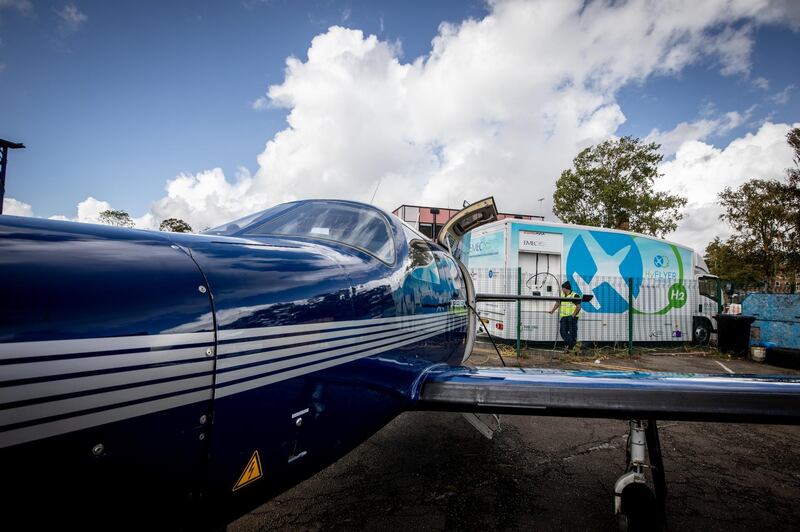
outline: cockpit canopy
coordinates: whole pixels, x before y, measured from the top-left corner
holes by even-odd
[[[341,201],[325,200],[309,200],[282,204],[206,231],[205,234],[217,235],[254,237],[276,235],[318,239],[335,241],[363,250],[389,265],[395,262],[395,251],[392,233],[385,215],[377,209],[369,205]]]

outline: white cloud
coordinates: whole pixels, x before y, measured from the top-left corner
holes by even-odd
[[[100,223],[99,218],[100,213],[107,210],[112,210],[112,206],[108,202],[99,200],[90,196],[77,204],[77,212],[75,217],[69,217],[62,215],[55,215],[50,217],[52,220],[73,221],[85,223]]]
[[[718,219],[722,211],[717,200],[717,194],[727,186],[736,187],[753,178],[784,179],[786,168],[793,166],[792,151],[785,139],[790,127],[800,127],[800,122],[793,125],[765,123],[755,132],[734,140],[727,146],[721,149],[697,140],[686,141],[678,148],[674,160],[664,163],[660,169],[664,175],[657,184],[657,189],[682,194],[690,199],[684,213],[685,217],[678,229],[670,238],[678,242],[693,246],[697,251],[702,252],[707,244],[717,235],[724,238],[730,235],[730,229]]]
[[[7,198],[3,198],[3,214],[7,215],[26,216],[33,216],[33,210],[31,205],[17,200],[16,199],[5,197]]]
[[[59,31],[64,35],[77,32],[88,20],[88,16],[79,10],[74,3],[68,3],[61,10],[55,11],[60,20],[59,23]]]
[[[538,211],[537,198],[546,196],[549,210],[555,180],[580,149],[614,135],[625,119],[615,94],[623,85],[658,75],[673,75],[705,57],[717,62],[723,75],[748,73],[754,28],[759,24],[785,22],[785,9],[768,1],[723,0],[679,3],[633,1],[619,3],[547,0],[539,2],[491,2],[486,18],[441,25],[429,54],[405,63],[398,45],[355,30],[333,27],[313,39],[306,58],[288,58],[284,78],[252,106],[288,108],[287,127],[267,142],[254,173],[229,182],[218,169],[178,177],[168,184],[168,196],[156,202],[155,216],[176,215],[201,228],[278,202],[307,197],[342,197],[368,201],[379,180],[381,184],[374,202],[389,209],[405,202],[451,205],[493,194],[504,211]],[[737,126],[743,114],[733,114],[682,124],[669,133],[653,132],[674,150],[687,139],[702,139]]]
[[[138,217],[131,217],[135,228],[139,229],[154,230],[159,230],[160,220],[150,213],[147,213],[142,216]]]
[[[254,101],[252,105],[253,109],[257,110],[261,110],[268,109],[270,105],[269,100],[265,97],[260,97]]]
[[[166,183],[167,195],[155,202],[150,213],[135,219],[141,227],[152,227],[160,218],[182,218],[199,230],[284,201],[312,197],[337,197],[368,201],[380,181],[375,203],[389,209],[406,202],[458,207],[463,202],[494,194],[502,211],[539,212],[538,197],[547,198],[541,207],[549,213],[555,181],[579,150],[613,136],[626,118],[615,97],[620,87],[656,76],[673,75],[705,58],[715,63],[723,74],[749,76],[754,27],[768,23],[795,24],[800,18],[791,4],[761,0],[709,0],[701,2],[584,2],[580,0],[492,1],[484,19],[442,24],[427,55],[405,62],[400,45],[336,25],[312,39],[306,58],[288,57],[283,80],[252,103],[254,108],[287,108],[287,126],[267,141],[254,173],[241,168],[230,181],[219,168],[180,175]],[[681,123],[671,130],[650,132],[676,158],[665,165],[666,183],[690,196],[689,215],[675,238],[702,249],[709,231],[717,231],[721,225],[703,204],[714,201],[719,188],[752,177],[768,177],[788,164],[782,126],[769,124],[720,150],[703,141],[742,125],[749,113],[711,113],[695,121]],[[84,220],[97,215],[98,200],[86,199]]]
[[[716,118],[705,117],[692,122],[682,122],[670,131],[662,132],[656,129],[652,130],[645,140],[647,142],[655,142],[661,145],[661,152],[666,155],[673,155],[681,145],[688,141],[697,140],[703,140],[713,135],[724,135],[739,126],[750,117],[750,109],[744,113],[740,113],[733,111]]]
[[[61,215],[55,215],[48,218],[53,220],[70,221],[99,224],[100,222],[100,214],[104,211],[114,209],[109,202],[100,200],[90,196],[77,205],[77,209],[76,216],[72,217]],[[158,222],[151,212],[139,217],[131,217],[134,223],[136,228],[154,230],[158,229]]]
[[[771,96],[770,98],[774,103],[779,104],[785,104],[789,101],[791,92],[794,90],[795,86],[792,83],[784,88],[784,90]]]
[[[774,0],[767,2],[759,2],[760,5],[754,5],[758,10],[758,16],[762,21],[771,22],[781,22],[787,24],[795,31],[800,30],[800,3],[796,0]]]
[[[89,197],[78,204],[76,221],[91,223],[99,223],[99,215],[104,211],[113,209],[108,202],[98,200],[92,197]]]
[[[195,174],[182,174],[167,183],[167,196],[154,203],[152,210],[155,219],[165,219],[171,217],[179,218],[189,222],[195,230],[201,230],[261,209],[266,205],[268,200],[265,194],[253,186],[253,179],[246,169],[240,169],[235,182],[231,183],[227,181],[221,169],[217,168]]]
[[[7,9],[13,9],[19,12],[24,14],[28,14],[32,12],[32,2],[29,0],[0,0],[0,10]]]
[[[720,72],[724,75],[728,76],[738,74],[745,74],[749,73],[750,67],[750,57],[753,45],[752,36],[753,29],[751,25],[746,25],[743,27],[736,29],[729,27],[722,31],[714,44],[714,52],[718,53],[721,68]]]
[[[763,77],[758,77],[752,80],[752,82],[753,86],[761,90],[768,90],[770,85],[769,80]]]

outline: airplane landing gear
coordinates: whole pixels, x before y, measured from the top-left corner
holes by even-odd
[[[633,532],[649,530],[662,530],[666,528],[666,511],[665,506],[667,490],[660,443],[656,420],[631,420],[626,450],[627,472],[616,481],[614,492],[614,511],[620,532]],[[653,487],[652,492],[644,472],[649,469]],[[649,465],[646,456],[649,455]]]

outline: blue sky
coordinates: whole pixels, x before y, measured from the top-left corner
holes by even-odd
[[[73,2],[89,18],[75,31],[62,36],[57,12],[70,2],[32,2],[32,13],[8,8],[0,10],[0,61],[6,66],[0,74],[0,94],[5,112],[0,126],[0,137],[25,142],[28,150],[13,153],[6,195],[34,205],[37,215],[69,214],[86,195],[100,197],[133,213],[146,210],[150,202],[162,195],[165,181],[181,172],[193,172],[218,165],[232,174],[238,166],[255,167],[255,158],[270,137],[285,126],[286,110],[254,110],[251,105],[270,84],[280,82],[288,55],[304,56],[313,36],[338,23],[359,28],[389,40],[401,40],[405,57],[414,58],[427,52],[440,23],[485,14],[484,3],[452,1],[407,3],[387,2],[273,2]]]
[[[640,85],[636,84],[622,89],[619,98],[627,120],[619,132],[624,135],[646,136],[652,128],[667,130],[679,122],[693,119],[710,105],[721,111],[744,111],[754,106],[752,121],[757,122],[769,117],[779,120],[800,120],[800,98],[796,92],[800,87],[800,65],[796,60],[796,51],[800,46],[800,34],[784,28],[767,27],[759,30],[754,35],[753,65],[750,77],[724,76],[717,70],[715,61],[707,60],[688,68],[678,76],[657,76]],[[747,126],[714,139],[714,144],[725,145]],[[782,103],[776,102],[773,98],[790,86],[794,87],[788,91],[788,100]],[[756,78],[764,78],[770,83],[767,90],[756,87],[752,81]]]
[[[496,5],[477,1],[400,2],[272,1],[207,2],[139,2],[0,0],[0,97],[3,103],[0,138],[24,142],[28,149],[11,153],[6,196],[31,205],[36,216],[75,215],[76,205],[91,196],[139,217],[150,211],[153,203],[165,196],[165,184],[182,174],[193,176],[218,167],[229,183],[243,166],[254,179],[283,179],[297,190],[296,180],[308,182],[310,173],[285,177],[276,155],[265,152],[265,144],[287,128],[287,114],[294,109],[299,115],[305,104],[291,103],[256,110],[253,105],[273,85],[292,93],[285,60],[292,55],[306,64],[313,37],[329,33],[331,25],[363,31],[364,43],[373,33],[400,65],[431,56],[431,40],[442,35],[441,23],[450,22],[456,35],[447,46],[451,53],[471,38],[469,18],[478,23],[494,16],[500,24],[509,19]],[[737,113],[737,117],[694,137],[679,136],[675,142],[697,141],[721,150],[737,139],[757,132],[764,123],[791,124],[800,120],[800,63],[795,59],[800,42],[792,17],[763,15],[712,18],[689,52],[696,55],[667,73],[657,66],[633,67],[607,89],[590,88],[608,109],[618,108],[625,118],[610,118],[597,133],[648,137],[655,129],[664,134],[683,122],[722,121],[725,113]],[[436,180],[445,175],[467,140],[455,140],[455,126],[409,141],[431,147],[440,163],[409,197],[383,197],[386,207],[403,201],[444,201]],[[545,30],[552,20],[576,25],[581,12],[554,14],[561,8],[546,3],[547,10],[531,18],[530,32]],[[571,150],[576,154],[585,138],[540,170],[546,184],[525,192],[532,197],[547,193]],[[389,186],[363,179],[335,189],[362,200],[363,190]],[[531,113],[549,107],[538,90],[531,89]],[[746,44],[752,48],[732,59],[725,53],[706,52],[710,45],[739,52]],[[421,167],[415,164],[380,169],[388,177]],[[547,55],[537,51],[526,65],[536,77],[538,61],[547,61]],[[465,75],[465,80],[453,79],[454,91],[482,80]],[[364,161],[342,166],[342,173],[373,164]],[[472,97],[503,100],[505,96],[486,91]],[[585,9],[605,14],[612,8],[596,3]],[[500,119],[498,138],[513,128]],[[526,210],[526,205],[507,200],[508,209]],[[326,140],[305,136],[302,147]],[[495,116],[477,118],[490,125],[499,123]],[[465,116],[482,106],[467,103]],[[736,37],[735,41],[718,38],[725,31]],[[269,185],[260,189],[272,204]],[[329,165],[335,169],[339,159],[333,155]],[[290,77],[301,83],[306,72]],[[650,69],[641,74],[630,74],[638,68]],[[340,135],[359,135],[346,128]],[[521,149],[508,141],[508,151]],[[511,30],[490,35],[514,35]],[[554,87],[546,97],[560,94]],[[260,154],[270,163],[256,162]],[[408,131],[422,127],[419,120]],[[301,101],[290,93],[289,102]],[[299,136],[304,126],[294,125]]]
[[[778,27],[766,27],[755,31],[752,70],[749,77],[725,76],[718,71],[716,60],[706,60],[688,68],[677,76],[657,76],[640,85],[636,84],[623,88],[619,96],[619,100],[628,119],[619,132],[623,135],[645,136],[654,128],[666,131],[681,121],[692,120],[710,106],[722,111],[744,111],[754,106],[751,125],[769,117],[779,120],[797,121],[800,117],[800,97],[797,92],[800,87],[800,65],[795,58],[795,52],[800,46],[800,33]],[[713,139],[715,145],[725,145],[749,126],[745,125]],[[769,89],[760,89],[752,83],[755,78],[763,78],[769,82]],[[775,101],[778,94],[790,87],[786,102]]]

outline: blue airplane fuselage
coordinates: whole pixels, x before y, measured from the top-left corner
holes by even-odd
[[[0,457],[4,477],[2,499],[31,525],[47,522],[54,516],[23,511],[26,506],[56,505],[62,522],[84,522],[87,527],[121,526],[105,520],[122,515],[122,526],[215,528],[335,461],[408,407],[424,371],[440,364],[460,364],[469,348],[465,279],[452,258],[430,241],[423,243],[423,258],[411,251],[408,233],[396,218],[386,216],[394,247],[394,262],[383,261],[356,247],[324,239],[271,236],[253,238],[168,234],[65,222],[0,217]]]

